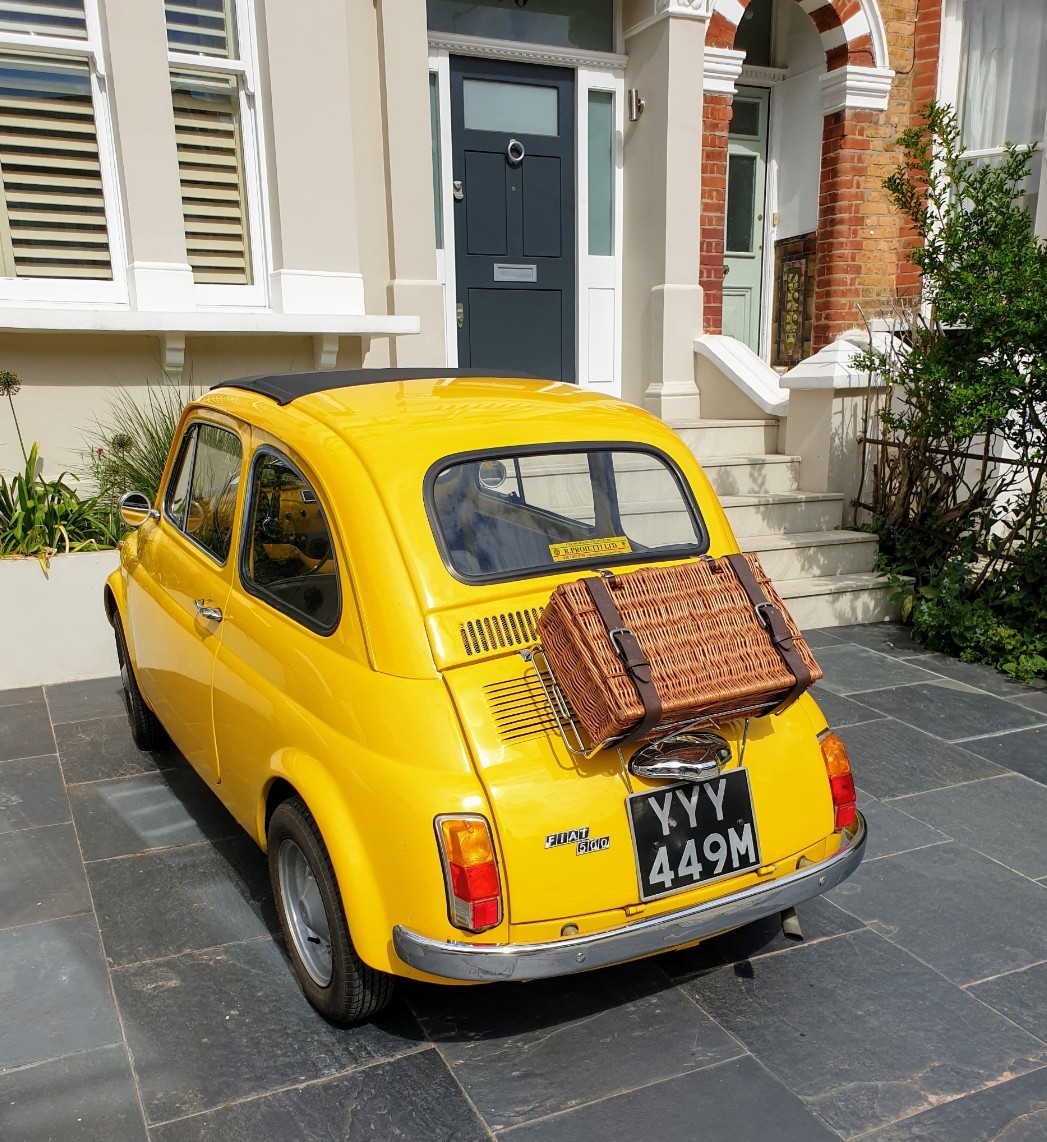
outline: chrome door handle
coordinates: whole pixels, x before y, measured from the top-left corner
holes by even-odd
[[[202,599],[193,600],[194,606],[199,616],[203,619],[216,622],[221,622],[223,618],[222,612],[219,608],[210,606]]]

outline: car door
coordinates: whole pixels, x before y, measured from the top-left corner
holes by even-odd
[[[214,742],[211,689],[213,670],[232,573],[232,539],[239,510],[243,448],[241,430],[234,421],[210,416],[190,419],[183,428],[176,459],[163,492],[160,520],[145,524],[139,539],[138,561],[128,581],[128,609],[136,663],[145,696],[186,759],[208,780],[216,783],[220,777]]]
[[[331,738],[331,728],[355,725],[353,673],[367,670],[363,639],[352,596],[341,572],[336,543],[318,482],[311,478],[274,443],[263,442],[250,461],[240,535],[237,574],[233,580],[214,677],[215,738],[223,776],[223,801],[246,828],[254,831],[257,788],[278,754],[290,748],[314,757],[339,756],[343,751]]]

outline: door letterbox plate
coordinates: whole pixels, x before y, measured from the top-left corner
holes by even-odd
[[[509,282],[537,282],[537,264],[513,264],[495,263],[493,267],[494,281]]]

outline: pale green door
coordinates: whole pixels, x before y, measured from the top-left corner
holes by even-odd
[[[759,352],[759,343],[763,249],[768,109],[770,92],[766,89],[739,87],[733,101],[733,115],[729,129],[723,296],[723,332],[745,343],[755,352]]]

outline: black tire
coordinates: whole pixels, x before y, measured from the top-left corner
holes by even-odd
[[[157,717],[146,704],[139,688],[128,652],[120,618],[117,614],[113,620],[115,638],[126,711],[133,741],[140,750],[149,752],[163,749],[170,745],[170,738]]]
[[[273,813],[268,830],[268,862],[272,887],[287,948],[302,988],[310,1003],[328,1020],[341,1026],[369,1019],[387,1006],[393,995],[395,979],[368,966],[359,957],[352,943],[331,861],[315,821],[299,796],[283,801]],[[316,915],[317,905],[322,903],[323,917]]]

